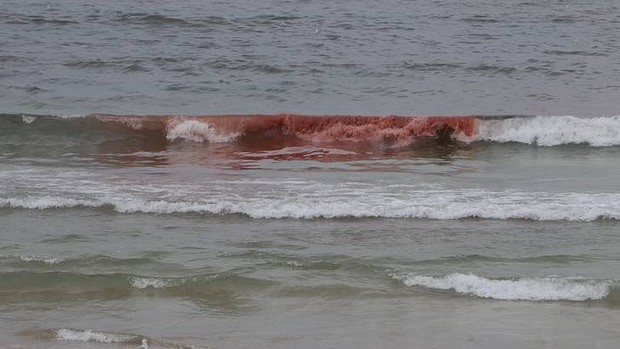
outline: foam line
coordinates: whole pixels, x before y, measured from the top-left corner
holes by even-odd
[[[25,198],[0,198],[0,207],[31,209],[49,209],[83,207],[108,208],[125,213],[146,213],[165,214],[188,213],[213,214],[243,214],[253,218],[293,218],[298,219],[355,217],[360,218],[410,218],[447,219],[479,218],[494,219],[526,219],[544,221],[562,220],[569,221],[592,221],[602,219],[620,219],[620,194],[606,193],[561,193],[466,190],[416,190],[397,193],[381,192],[372,187],[340,188],[328,185],[320,187],[307,183],[288,188],[277,197],[261,196],[230,195],[226,192],[209,192],[205,199],[200,196],[201,188],[188,187],[181,191],[169,192],[176,197],[184,197],[183,201],[168,201],[156,198],[148,199],[148,191],[135,191],[133,198],[120,193],[94,197],[89,200],[50,196]],[[67,195],[84,195],[80,193],[67,193]],[[104,188],[97,192],[111,192]],[[159,188],[161,192],[167,192],[166,188]],[[91,193],[93,188],[86,188]],[[263,185],[266,189],[272,186]]]

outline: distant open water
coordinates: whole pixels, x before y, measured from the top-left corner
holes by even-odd
[[[136,1],[8,1],[0,5],[0,348],[133,348],[145,337],[153,348],[586,348],[617,348],[620,319],[620,117],[617,99],[620,77],[617,33],[620,28],[620,8],[615,1],[519,1],[419,2],[331,1],[204,2]]]
[[[262,1],[258,3],[243,1],[186,1],[181,4],[168,1],[5,1],[0,4],[0,75],[0,112],[21,112],[51,114],[85,114],[95,112],[139,114],[167,113],[180,114],[260,113],[279,112],[361,114],[527,114],[595,116],[616,115],[620,76],[617,30],[620,23],[620,13],[617,1],[439,1],[431,2],[393,1],[387,4],[377,1]]]

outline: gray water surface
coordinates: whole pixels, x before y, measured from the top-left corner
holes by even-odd
[[[616,1],[235,1],[0,1],[0,348],[134,349],[146,337],[154,348],[617,348],[620,321],[620,191],[618,94],[620,7]],[[284,113],[385,115],[472,114],[470,140],[459,134],[417,140],[415,131],[434,123],[433,119],[411,119],[414,134],[378,128],[376,120],[350,124],[351,139],[315,140],[306,133],[287,133],[285,128],[251,132],[209,143],[208,134],[216,128],[208,120],[224,119],[156,118],[150,121],[160,129],[143,129],[135,117],[63,116],[102,113],[141,115]],[[324,117],[315,130],[329,134],[347,117]],[[403,145],[375,135],[404,133]]]
[[[301,1],[187,1],[180,3],[165,1],[6,1],[0,3],[0,92],[1,111],[67,115],[97,112],[140,114],[164,113],[181,114],[268,113],[280,112],[362,114],[471,114],[616,115],[620,76],[617,33],[620,22],[620,10],[616,1],[389,1],[341,1],[323,2]]]

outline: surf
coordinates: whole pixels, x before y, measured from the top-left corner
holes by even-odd
[[[440,143],[453,142],[471,143],[475,142],[520,143],[541,146],[554,146],[572,144],[582,144],[594,147],[620,146],[620,116],[577,117],[571,116],[513,115],[460,115],[416,116],[390,115],[381,116],[363,115],[307,115],[287,113],[273,114],[205,115],[122,115],[95,113],[84,115],[62,116],[18,114],[0,114],[0,122],[7,135],[28,131],[30,136],[53,134],[77,137],[84,134],[98,135],[110,138],[129,137],[149,137],[151,141],[164,143],[185,142],[208,143],[232,143],[241,141],[260,140],[266,144],[277,139],[295,139],[312,143],[331,143],[338,142],[361,143],[380,143],[404,146],[426,139],[434,139]]]

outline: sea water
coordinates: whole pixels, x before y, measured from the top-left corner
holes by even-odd
[[[620,171],[619,62],[616,34],[620,24],[620,9],[614,1],[390,1],[265,1],[261,2],[143,1],[8,1],[0,5],[0,348],[133,348],[146,337],[153,348],[585,348],[617,348],[620,319]]]

